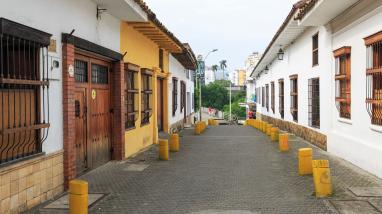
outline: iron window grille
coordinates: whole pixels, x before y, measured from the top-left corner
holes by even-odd
[[[382,126],[382,31],[369,37],[365,38],[365,44],[367,48],[367,54],[366,83],[366,102],[367,110],[371,118],[371,123],[374,125]]]
[[[282,119],[284,119],[284,81],[285,80],[281,79],[279,81],[279,112]]]
[[[186,90],[186,86],[184,82],[185,81],[181,81],[181,85],[180,83],[181,89],[181,94],[180,103],[181,101],[180,108],[180,112],[182,113],[185,107]]]
[[[291,76],[290,77],[290,91],[291,101],[291,105],[290,109],[293,120],[293,121],[298,122],[298,77],[297,75],[293,75]]]
[[[108,84],[108,73],[109,68],[106,66],[96,64],[92,63],[91,68],[92,69],[91,73],[92,83],[95,84]]]
[[[319,64],[319,35],[318,33],[316,34],[312,37],[312,65],[315,66]]]
[[[76,59],[74,65],[75,67],[74,72],[75,70],[74,75],[75,81],[81,83],[87,83],[88,81],[88,62]]]
[[[146,125],[150,123],[150,118],[152,115],[152,109],[151,107],[152,103],[152,99],[151,101],[153,91],[152,90],[152,76],[153,72],[151,70],[147,69],[143,68],[145,69],[141,69],[141,81],[142,85],[141,94],[141,126]]]
[[[178,104],[178,79],[174,77],[172,80],[173,85],[172,96],[172,115],[175,116],[177,110]]]
[[[125,125],[125,129],[132,129],[136,127],[136,125],[135,124],[138,118],[138,113],[137,102],[139,90],[136,85],[137,79],[138,77],[139,67],[135,65],[129,63],[125,63],[125,77],[124,75],[125,81],[125,104],[126,108],[125,119],[126,117]]]
[[[320,128],[320,83],[319,78],[313,78],[308,80],[308,92],[309,118],[309,126],[317,128]]]
[[[262,107],[265,107],[265,87],[262,87]]]
[[[266,99],[265,97],[266,101],[266,107],[268,113],[269,111],[269,86],[270,85],[266,84]]]
[[[50,125],[49,120],[49,94],[48,47],[50,43],[50,34],[22,25],[6,19],[0,18],[0,121],[0,165],[7,164],[26,158],[32,157],[42,153],[42,143],[47,139]]]
[[[274,82],[271,82],[271,109],[274,115],[275,111],[275,86]]]
[[[339,112],[339,116],[342,118],[351,119],[351,47],[344,47],[334,51],[335,63],[335,72],[336,102],[336,106]]]

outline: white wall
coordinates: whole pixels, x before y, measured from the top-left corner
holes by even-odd
[[[337,155],[375,174],[382,178],[382,127],[376,127],[371,125],[371,120],[366,108],[365,99],[366,101],[366,47],[363,39],[382,30],[382,6],[364,16],[355,18],[353,17],[347,20],[347,25],[339,29],[336,29],[333,36],[333,50],[346,46],[351,46],[351,120],[339,120],[339,115],[337,110],[332,112],[331,119],[333,126],[328,138],[328,151]],[[335,102],[330,103],[331,108],[335,109]],[[331,70],[334,71],[334,64]]]
[[[284,79],[284,119],[288,121],[293,122],[292,116],[290,112],[290,75],[298,74],[298,124],[309,127],[308,114],[308,79],[319,77],[320,79],[320,106],[327,106],[330,102],[327,98],[331,96],[331,89],[326,83],[333,77],[330,75],[331,59],[330,55],[331,51],[331,39],[330,34],[325,27],[312,28],[303,33],[296,41],[285,50],[284,60],[281,61],[277,59],[274,60],[269,68],[268,74],[264,75],[264,73],[256,82],[256,87],[262,87],[269,83],[269,113],[263,105],[258,105],[257,111],[262,113],[262,114],[281,119],[279,111],[279,90],[278,79]],[[330,129],[330,121],[331,109],[321,108],[320,113],[320,129],[311,128],[326,135]],[[312,36],[316,34],[319,31],[319,65],[312,67]],[[271,110],[271,84],[272,80],[275,84],[275,114]]]
[[[320,78],[320,110],[321,128],[316,130],[328,136],[327,147],[329,152],[347,160],[360,167],[382,178],[382,127],[372,126],[370,117],[366,109],[366,48],[363,39],[382,30],[382,7],[367,8],[371,11],[362,11],[361,5],[348,9],[356,11],[354,14],[348,13],[347,17],[338,17],[324,27],[312,27],[307,30],[286,49],[283,61],[274,60],[267,75],[262,75],[257,81],[257,87],[262,87],[275,81],[275,114],[258,105],[258,113],[281,119],[278,109],[279,102],[278,95],[278,79],[284,78],[285,88],[285,120],[293,122],[290,110],[290,82],[289,75],[298,74],[299,111],[298,116],[298,124],[308,127],[308,79],[318,77]],[[339,113],[335,104],[335,67],[333,51],[344,46],[351,46],[351,81],[351,102],[352,120],[339,120]],[[312,36],[319,31],[319,65],[312,68]]]
[[[108,14],[104,13],[101,20],[96,20],[96,5],[89,0],[35,0],[31,1],[19,0],[1,0],[0,16],[19,23],[44,31],[53,35],[52,38],[56,40],[57,48],[57,53],[49,53],[50,57],[59,60],[60,64],[59,68],[53,70],[50,77],[58,81],[51,81],[50,88],[50,122],[51,124],[47,141],[43,145],[43,152],[50,153],[63,149],[63,120],[62,97],[62,62],[61,33],[70,33],[71,29],[75,29],[74,35],[118,52],[120,47],[120,24],[119,20]]]
[[[178,105],[175,116],[173,116],[172,111],[173,113],[172,102],[172,93],[173,89],[172,80],[170,80],[168,86],[169,96],[168,103],[169,117],[170,125],[174,124],[174,123],[178,122],[184,118],[184,112],[180,113],[180,101],[181,95],[180,86],[180,82],[183,81],[186,83],[186,104],[185,106],[188,111],[186,113],[187,117],[188,116],[194,112],[194,106],[192,106],[192,99],[194,91],[194,84],[191,80],[193,75],[191,71],[188,79],[187,76],[186,70],[187,71],[181,63],[177,61],[176,57],[175,59],[170,53],[169,58],[169,68],[170,72],[172,75],[172,77],[176,77],[178,78],[178,82],[177,86],[178,90],[178,95],[177,99],[178,101]],[[189,105],[187,98],[187,93],[191,94],[190,95],[191,109],[187,109]]]

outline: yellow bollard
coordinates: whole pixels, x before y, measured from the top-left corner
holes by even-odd
[[[312,174],[312,155],[313,153],[311,148],[303,148],[298,150],[298,161],[299,171],[299,175],[308,175]]]
[[[160,139],[159,142],[159,159],[161,160],[168,161],[169,159],[169,149],[168,140]]]
[[[280,152],[287,152],[289,151],[289,147],[288,138],[289,138],[288,134],[279,134],[279,148]]]
[[[313,178],[315,189],[316,197],[318,198],[327,197],[331,195],[332,195],[332,190],[331,175],[330,171],[329,162],[328,160],[314,160],[312,161],[313,173]]]
[[[266,130],[267,124],[268,123],[264,122],[262,124],[262,132],[265,133],[266,133]]]
[[[272,124],[268,124],[266,133],[270,138],[271,136],[271,131],[273,127]]]
[[[196,123],[195,125],[195,129],[194,130],[196,135],[200,135],[201,133],[201,127],[200,123]]]
[[[72,214],[87,214],[88,212],[88,182],[81,180],[73,180],[69,182],[69,213]]]
[[[178,152],[180,149],[179,139],[179,135],[177,134],[173,134],[171,135],[170,136],[170,151],[173,152]]]
[[[277,142],[279,139],[279,129],[275,127],[271,129],[271,139],[273,142]]]

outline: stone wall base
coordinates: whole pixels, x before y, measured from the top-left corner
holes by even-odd
[[[293,134],[304,139],[305,140],[322,149],[326,151],[327,151],[327,136],[314,130],[304,126],[291,122],[279,119],[274,118],[264,115],[257,113],[257,118],[267,122],[273,124],[283,130]]]
[[[52,198],[63,192],[64,188],[63,161],[63,151],[62,151],[51,154],[38,156],[38,157],[5,166],[0,168],[0,214],[13,213],[20,213]]]
[[[194,113],[190,114],[190,115],[186,117],[187,123],[185,124],[182,118],[181,120],[180,120],[170,125],[170,133],[176,133],[183,129],[184,129],[184,128],[186,124],[190,124],[190,125],[194,124]]]

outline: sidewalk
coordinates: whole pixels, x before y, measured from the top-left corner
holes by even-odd
[[[90,193],[103,193],[107,195],[89,209],[91,213],[227,213],[339,213],[335,210],[352,210],[358,213],[378,213],[377,208],[382,211],[382,198],[376,197],[357,197],[348,188],[361,187],[382,187],[382,181],[360,169],[317,148],[314,148],[314,159],[329,159],[330,163],[335,194],[329,199],[316,199],[313,193],[314,189],[311,176],[301,177],[297,175],[297,149],[303,147],[313,147],[298,138],[291,137],[291,152],[283,154],[278,152],[276,143],[271,143],[268,137],[250,127],[234,126],[220,126],[209,128],[202,136],[194,136],[192,128],[182,132],[180,153],[170,153],[170,161],[164,162],[157,159],[157,146],[125,162],[111,162],[81,177],[89,182]],[[67,213],[61,210],[41,209],[44,205],[30,212],[35,213]]]

